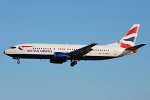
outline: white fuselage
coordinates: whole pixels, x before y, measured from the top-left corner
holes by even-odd
[[[88,45],[79,45],[61,44],[24,44],[16,45],[4,51],[4,55],[5,54],[14,58],[12,59],[17,59],[18,61],[17,60],[18,65],[20,63],[19,59],[21,58],[36,59],[50,59],[50,62],[53,63],[57,63],[61,64],[67,61],[67,60],[71,60],[71,64],[70,64],[72,67],[77,64],[77,60],[102,60],[115,58],[125,56],[136,52],[138,49],[139,48],[145,45],[147,44],[145,44],[135,45],[135,43],[137,36],[140,24],[134,24],[130,29],[121,39],[121,40],[115,43],[110,44],[102,46],[96,44],[99,44],[97,43],[92,43]]]
[[[12,46],[15,48],[12,48],[5,50],[5,54],[6,54],[12,57],[24,58],[39,59],[52,59],[54,57],[54,53],[56,52],[60,52],[67,53],[74,51],[87,45],[78,45],[62,44],[21,44],[19,45]],[[124,52],[124,48],[120,48],[118,45],[118,47],[109,45],[103,46],[98,45],[91,48],[93,49],[93,50],[86,54],[85,54],[83,58],[77,60],[98,60],[109,59],[118,57],[123,56],[125,56],[121,54]]]

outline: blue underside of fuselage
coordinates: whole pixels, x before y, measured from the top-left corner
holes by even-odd
[[[47,55],[33,54],[11,54],[7,55],[18,59],[19,58],[32,59],[53,59],[54,57],[54,55]],[[117,57],[105,56],[83,56],[85,57],[78,59],[80,58],[76,59],[74,60],[102,60],[115,58]],[[70,60],[70,59],[69,58],[69,60]]]

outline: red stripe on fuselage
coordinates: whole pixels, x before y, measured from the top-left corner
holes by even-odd
[[[34,47],[32,46],[18,46],[21,47]]]
[[[34,47],[32,46],[20,46],[23,47]]]

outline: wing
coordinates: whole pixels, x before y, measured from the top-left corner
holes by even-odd
[[[93,43],[91,44],[86,46],[78,49],[69,53],[68,52],[68,57],[71,59],[81,58],[82,57],[86,54],[93,50],[92,47],[98,44],[99,43]]]

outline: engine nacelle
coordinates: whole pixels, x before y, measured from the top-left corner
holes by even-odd
[[[66,59],[50,59],[50,63],[61,64],[67,61]]]
[[[51,61],[49,62],[54,63],[61,64],[67,61],[67,53],[59,52],[55,52],[54,54],[54,58],[49,60]]]
[[[57,59],[67,59],[67,53],[59,52],[55,52],[54,54],[54,58]]]

